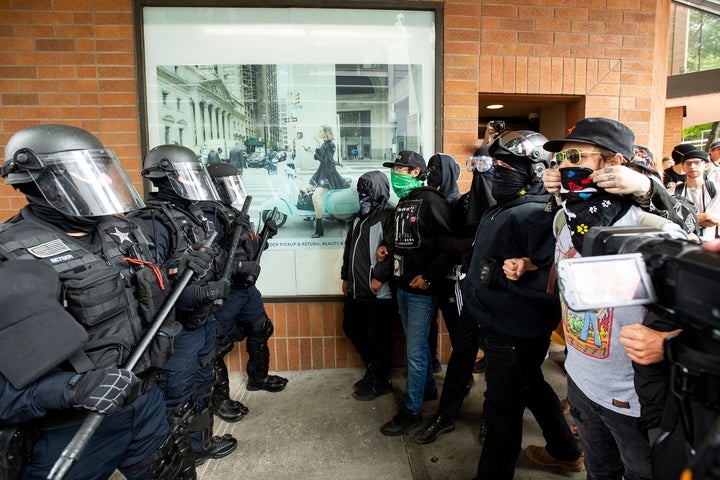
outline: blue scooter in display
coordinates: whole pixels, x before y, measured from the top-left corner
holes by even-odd
[[[306,220],[314,219],[315,215],[312,199],[313,189],[304,191],[298,182],[287,178],[285,191],[280,194],[265,200],[261,207],[261,218],[264,223],[270,216],[273,209],[278,208],[274,218],[278,227],[284,225],[289,217],[299,217]],[[323,219],[330,220],[335,220],[341,223],[347,223],[357,212],[359,208],[358,194],[355,188],[350,187],[342,189],[330,189],[323,198]],[[353,180],[346,178],[349,184]]]

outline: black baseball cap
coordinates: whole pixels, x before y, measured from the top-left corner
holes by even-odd
[[[604,118],[594,117],[590,117],[579,121],[569,128],[566,138],[548,141],[544,145],[544,150],[551,152],[558,152],[562,150],[564,144],[569,142],[582,143],[598,146],[620,154],[628,161],[632,159],[633,155],[634,133],[626,126],[618,121]]]
[[[710,145],[709,144],[708,151],[712,150],[716,148],[720,148],[720,139],[716,139],[718,140],[714,140]]]
[[[682,163],[686,154],[697,149],[692,144],[686,143],[682,143],[677,145],[676,145],[671,153],[672,157],[676,164]]]
[[[403,150],[398,153],[395,158],[394,162],[387,162],[383,163],[383,166],[392,168],[393,166],[397,165],[410,167],[411,169],[418,168],[423,172],[426,170],[426,163],[423,157],[419,154],[413,151],[407,150]]]
[[[693,158],[697,158],[702,160],[706,162],[710,161],[708,153],[705,152],[701,150],[696,149],[690,151],[685,154],[684,153],[683,160],[682,158],[683,163],[689,159]]]

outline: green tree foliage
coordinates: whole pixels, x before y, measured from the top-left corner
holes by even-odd
[[[688,44],[687,67],[688,72],[707,70],[716,68],[720,68],[720,17],[694,10],[690,10],[690,14]]]
[[[711,129],[713,123],[705,123],[697,125],[688,127],[682,129],[682,135],[683,141],[688,141],[697,140],[702,138],[702,133]]]

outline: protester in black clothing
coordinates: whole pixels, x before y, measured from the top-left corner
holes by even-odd
[[[459,311],[454,327],[448,329],[452,346],[451,354],[447,366],[440,400],[436,414],[412,438],[416,443],[425,444],[435,441],[440,434],[454,431],[454,421],[473,382],[472,375],[479,348],[480,331],[477,323],[462,306],[462,295],[459,291],[454,297]],[[488,147],[483,146],[467,161],[467,168],[473,172],[473,179],[471,189],[452,205],[454,233],[460,238],[473,240],[482,214],[488,208],[495,204],[491,191],[492,183],[493,160],[489,155]],[[464,271],[469,261],[472,251],[471,244],[467,250],[463,250],[462,267],[459,275],[461,280],[465,276]],[[484,437],[484,423],[481,423],[480,435]],[[480,363],[479,368],[484,371],[484,356]]]
[[[428,171],[426,183],[429,187],[439,189],[452,209],[454,204],[461,196],[457,183],[460,175],[460,167],[452,156],[442,153],[437,153],[428,159]],[[453,270],[447,274],[451,277],[442,280],[442,291],[438,297],[438,312],[442,312],[444,321],[452,342],[452,332],[456,324],[459,313],[459,308],[457,302],[457,294],[454,287],[459,273]],[[437,357],[437,348],[439,328],[439,314],[431,323],[428,340],[429,344],[433,372],[438,374],[442,367]],[[456,264],[460,263],[462,249],[450,239],[449,251],[456,256]],[[457,224],[453,222],[454,231]],[[464,220],[460,221],[464,224]]]
[[[546,207],[549,197],[543,186],[542,173],[550,164],[550,154],[541,148],[547,140],[542,135],[529,131],[505,131],[489,148],[495,161],[492,195],[498,204],[486,211],[477,230],[471,261],[463,285],[463,298],[469,314],[477,323],[482,331],[487,362],[484,410],[487,431],[476,479],[512,480],[522,439],[522,419],[525,408],[529,408],[538,422],[546,439],[548,452],[555,458],[568,463],[567,469],[582,470],[582,455],[566,421],[558,397],[543,377],[541,367],[550,343],[550,337],[561,315],[559,296],[546,293],[549,275],[554,259],[554,239],[552,233],[552,214]]]
[[[342,290],[345,297],[343,330],[356,349],[366,366],[365,376],[355,386],[353,397],[359,400],[371,400],[382,394],[391,393],[390,370],[392,363],[393,326],[396,309],[390,285],[393,273],[392,261],[385,256],[382,262],[377,260],[376,251],[382,244],[389,256],[392,252],[394,239],[394,207],[388,203],[391,194],[387,176],[380,171],[370,171],[358,178],[359,210],[349,230],[346,238],[340,275],[342,280]]]
[[[347,180],[342,177],[336,169],[334,136],[330,126],[322,125],[315,139],[319,146],[314,150],[314,159],[320,162],[318,168],[309,181],[309,189],[313,189],[312,200],[315,212],[315,230],[311,238],[323,237],[324,233],[324,229],[322,221],[323,213],[323,199],[329,189],[342,189],[350,187]],[[304,149],[309,152],[313,152],[308,146]]]
[[[395,211],[394,264],[394,276],[397,282],[397,294],[398,306],[405,333],[408,364],[407,387],[402,406],[398,413],[380,429],[383,434],[392,436],[406,433],[421,422],[422,405],[425,398],[437,398],[437,389],[430,366],[429,349],[427,340],[430,322],[436,311],[438,285],[450,267],[450,255],[439,248],[439,239],[451,236],[449,205],[438,191],[429,187],[422,186],[426,165],[422,156],[412,151],[400,151],[393,162],[387,162],[382,165],[392,168],[391,181],[393,190],[400,199]]]

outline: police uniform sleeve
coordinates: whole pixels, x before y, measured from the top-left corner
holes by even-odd
[[[43,417],[51,410],[59,410],[71,408],[71,391],[69,383],[75,374],[68,372],[56,371],[47,374],[23,389],[19,390],[13,387],[4,376],[0,375],[0,424],[16,424]]]

